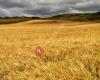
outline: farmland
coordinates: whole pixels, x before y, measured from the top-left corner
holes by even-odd
[[[100,80],[100,23],[84,22],[77,22],[58,20],[31,20],[33,21],[29,21],[11,24],[4,24],[0,25],[0,80]],[[34,50],[39,46],[41,46],[45,51],[43,56],[41,57],[36,56]]]

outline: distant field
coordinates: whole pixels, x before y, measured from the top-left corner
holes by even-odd
[[[15,17],[11,18],[1,18],[0,20],[0,24],[8,24],[21,22],[25,21],[32,20],[32,18],[24,17],[26,18],[22,17],[23,18],[19,17],[13,18]]]
[[[12,18],[14,19],[10,18],[12,19],[8,19],[4,18],[6,19],[0,19],[0,24],[9,24],[18,22],[27,21],[23,19],[18,19]]]
[[[29,21],[20,23],[12,24],[4,24],[0,25],[0,80],[100,80],[100,23],[96,23],[76,22],[70,22],[54,20],[32,20],[34,21]],[[34,52],[34,51],[37,46],[41,46],[45,51],[45,55],[41,58],[36,56]]]

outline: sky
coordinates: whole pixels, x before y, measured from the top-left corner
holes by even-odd
[[[11,17],[16,16],[35,16],[44,17],[56,15],[60,14],[71,13],[85,13],[90,12],[88,13],[95,12],[99,12],[100,10],[100,0],[0,0],[0,16],[3,17],[7,16]]]

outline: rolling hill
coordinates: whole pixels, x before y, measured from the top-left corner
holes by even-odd
[[[100,21],[100,12],[96,13],[88,13],[74,14],[64,14],[58,15],[51,17],[49,17],[49,19],[62,20],[75,21]]]
[[[87,21],[91,21],[95,22],[100,21],[100,12],[96,13],[82,13],[78,14],[80,13],[74,14],[76,13],[70,14],[65,14],[57,15],[50,17],[45,18],[37,17],[24,17],[26,16],[20,17],[10,17],[0,18],[0,24],[8,24],[20,22],[32,20],[59,20],[72,21],[80,21],[78,22],[82,21],[87,22]]]

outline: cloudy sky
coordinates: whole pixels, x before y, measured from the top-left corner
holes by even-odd
[[[4,17],[5,16],[45,16],[43,17],[48,16],[50,16],[58,14],[69,13],[78,13],[91,12],[95,12],[100,11],[100,0],[0,0],[0,16]]]

